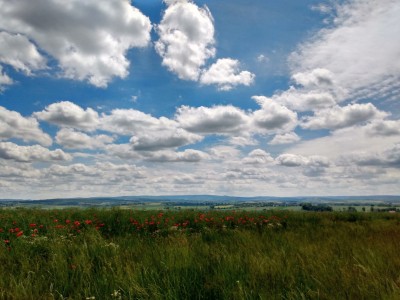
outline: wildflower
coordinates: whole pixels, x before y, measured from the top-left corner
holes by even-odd
[[[92,222],[91,220],[85,220],[85,222],[84,220],[85,224],[89,225],[93,223]]]
[[[74,225],[76,226],[80,226],[82,224],[78,221],[74,221]]]
[[[58,219],[54,219],[54,223],[57,223],[58,221]]]
[[[10,242],[10,240],[4,240],[4,243],[8,245]]]
[[[111,297],[119,299],[121,299],[121,294],[120,290],[114,290],[114,291],[111,295]]]
[[[31,223],[30,225],[29,223],[29,227],[34,228],[37,226],[35,223]]]
[[[23,231],[19,231],[18,233],[17,231],[16,237],[19,237],[23,235]]]
[[[71,221],[68,219],[64,222],[67,224],[70,224]]]

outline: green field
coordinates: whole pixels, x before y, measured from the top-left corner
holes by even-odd
[[[2,209],[0,215],[0,299],[400,299],[400,214],[376,213],[346,213],[342,212],[320,213],[285,211],[205,211],[193,210],[167,211],[120,209],[74,209],[52,210],[28,209]]]

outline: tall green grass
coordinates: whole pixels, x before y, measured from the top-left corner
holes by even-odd
[[[157,219],[158,211],[101,210],[21,210],[0,210],[0,277],[0,299],[87,299],[164,299],[400,299],[400,217],[388,214],[275,212],[278,218],[270,218],[274,212],[207,212],[205,217],[214,222],[199,222],[199,212],[190,211],[166,212],[160,219],[174,219],[166,225],[149,225],[139,229],[132,221],[142,224]],[[271,219],[265,223],[250,222],[237,224],[237,219],[258,220]],[[16,228],[25,233],[18,237],[8,230]],[[235,221],[222,221],[231,216]],[[174,226],[189,221],[187,226]],[[70,225],[79,220],[80,226]],[[66,220],[72,221],[66,227]]]

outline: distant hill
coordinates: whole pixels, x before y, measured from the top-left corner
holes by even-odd
[[[208,195],[166,195],[164,196],[130,196],[108,197],[72,198],[63,198],[36,200],[0,199],[0,206],[114,206],[151,203],[157,202],[166,203],[185,203],[189,204],[210,203],[210,204],[217,203],[259,202],[296,203],[308,202],[311,203],[343,203],[347,205],[354,203],[400,203],[400,196],[388,195],[354,196],[327,196],[317,197],[313,196],[309,197],[275,197],[267,196],[245,197],[230,196]]]

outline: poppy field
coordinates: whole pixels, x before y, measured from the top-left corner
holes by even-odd
[[[192,210],[170,211],[151,211],[111,209],[69,209],[55,210],[33,209],[2,209],[0,213],[0,299],[400,299],[400,214],[374,213],[259,211],[198,211]]]

